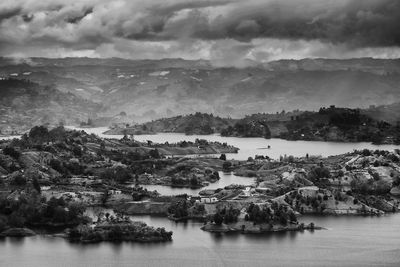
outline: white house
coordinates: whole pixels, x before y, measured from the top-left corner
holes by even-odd
[[[209,204],[218,202],[218,199],[215,197],[203,197],[198,201],[201,203]]]
[[[115,195],[119,195],[123,192],[120,190],[109,190],[109,194]]]

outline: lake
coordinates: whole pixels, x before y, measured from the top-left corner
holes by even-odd
[[[243,266],[400,266],[400,214],[393,214],[380,217],[330,217],[304,216],[300,221],[313,222],[328,229],[326,230],[267,234],[263,235],[213,234],[200,230],[202,223],[191,221],[184,223],[176,223],[165,218],[145,216],[133,216],[137,220],[141,220],[151,225],[174,231],[172,243],[148,244],[122,243],[118,244],[105,243],[88,245],[72,244],[62,238],[38,236],[21,239],[12,238],[0,239],[0,266],[14,267],[37,266],[43,267],[58,266],[95,267],[122,266]],[[398,146],[377,146],[367,143],[347,143],[288,141],[279,139],[243,138],[222,137],[217,135],[199,136],[187,136],[183,134],[164,133],[156,135],[135,136],[135,139],[142,141],[151,140],[155,142],[177,142],[182,140],[193,141],[198,137],[212,141],[226,142],[240,148],[239,154],[229,154],[230,158],[242,159],[259,154],[267,155],[274,158],[284,155],[304,156],[305,154],[326,156],[350,152],[355,149],[381,149],[392,150]],[[207,188],[218,188],[232,183],[251,184],[253,179],[220,172],[221,179],[217,183],[211,184]],[[162,186],[149,186],[148,189],[154,189],[164,194],[180,194],[184,190],[196,195],[200,190],[173,188]],[[107,128],[83,129],[103,137],[112,138],[101,134]],[[262,149],[270,145],[272,149]]]
[[[217,134],[209,135],[186,135],[182,133],[161,133],[153,135],[134,135],[135,140],[145,142],[148,140],[158,143],[176,143],[183,140],[190,141],[197,139],[205,139],[209,141],[217,141],[223,143],[225,142],[240,149],[237,154],[227,154],[228,159],[246,160],[250,157],[257,155],[266,155],[274,159],[279,159],[280,156],[291,155],[298,157],[304,156],[308,153],[310,155],[315,155],[328,156],[342,154],[350,152],[354,150],[369,149],[376,149],[393,151],[396,148],[400,148],[400,146],[392,145],[374,145],[370,143],[363,142],[353,143],[329,142],[309,141],[289,141],[275,138],[271,139],[255,138],[223,137]],[[68,126],[69,129],[83,130],[89,133],[93,133],[105,138],[122,138],[122,135],[107,135],[101,134],[109,129],[105,127],[93,128],[80,128]]]
[[[255,178],[243,177],[237,176],[232,173],[219,172],[220,179],[214,183],[210,183],[208,186],[197,189],[186,188],[174,187],[159,185],[139,185],[151,191],[157,190],[160,194],[165,195],[177,195],[181,194],[196,195],[202,190],[207,189],[214,189],[223,188],[226,186],[233,184],[247,185],[251,185],[255,182]]]
[[[176,223],[160,217],[136,216],[134,218],[155,226],[164,227],[174,232],[172,243],[144,244],[127,243],[115,244],[105,243],[85,245],[72,244],[62,238],[38,236],[21,239],[9,238],[0,240],[0,266],[14,267],[27,267],[38,266],[42,267],[65,266],[85,267],[90,266],[102,267],[117,266],[194,266],[331,266],[400,266],[400,214],[377,217],[323,217],[305,216],[301,221],[312,222],[327,227],[329,230],[280,233],[260,235],[225,234],[213,234],[200,230],[202,223],[190,221],[186,223]]]

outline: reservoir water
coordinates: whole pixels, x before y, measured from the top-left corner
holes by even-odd
[[[211,135],[186,135],[182,133],[161,133],[153,135],[135,135],[133,139],[144,142],[148,140],[158,143],[176,143],[183,140],[190,141],[194,141],[197,139],[205,139],[209,141],[217,141],[222,143],[226,142],[227,144],[232,145],[240,149],[237,154],[228,154],[226,158],[231,159],[245,160],[256,155],[266,155],[277,160],[282,155],[304,156],[308,153],[309,155],[324,156],[336,155],[351,152],[356,149],[359,150],[366,148],[375,150],[376,149],[387,150],[391,151],[400,146],[390,145],[374,145],[370,143],[363,142],[353,143],[329,142],[309,141],[289,141],[281,139],[248,138],[228,137],[223,137],[217,134]],[[106,135],[102,134],[109,128],[104,127],[94,128],[87,128],[67,127],[71,129],[83,130],[89,133],[93,133],[105,138],[122,138],[122,135]]]
[[[174,232],[172,243],[146,244],[124,243],[115,244],[105,243],[87,245],[73,244],[61,238],[44,236],[37,236],[20,239],[12,238],[0,239],[0,266],[14,267],[37,266],[45,267],[56,266],[97,267],[122,266],[267,266],[400,266],[400,213],[377,217],[328,217],[304,216],[301,221],[314,223],[327,228],[328,230],[280,233],[262,235],[214,234],[200,230],[202,223],[191,221],[184,223],[177,223],[160,217],[140,216],[132,217],[154,226],[163,227]],[[239,154],[231,154],[227,157],[245,159],[256,154],[261,154],[276,158],[283,154],[301,156],[306,154],[327,156],[344,153],[363,148],[393,150],[398,146],[377,146],[367,143],[345,143],[290,141],[275,139],[268,140],[260,138],[227,138],[216,135],[202,136],[188,136],[181,134],[164,134],[135,136],[135,139],[143,141],[150,140],[157,142],[177,142],[183,140],[193,141],[197,138],[229,143],[240,148]],[[209,188],[222,187],[232,183],[251,184],[254,179],[239,177],[229,174],[220,173],[221,179],[217,183],[211,184]],[[157,190],[169,190],[160,193],[168,194],[177,192],[182,189],[177,189],[153,186]],[[100,134],[106,129],[83,129],[107,138],[113,137]],[[265,149],[269,144],[272,149]],[[194,195],[199,190],[193,190]]]
[[[226,186],[233,184],[247,185],[251,185],[255,182],[255,178],[243,177],[237,176],[231,173],[219,172],[220,179],[216,183],[211,183],[207,186],[202,188],[197,189],[187,188],[174,187],[159,185],[140,185],[150,191],[157,190],[160,194],[165,195],[177,195],[181,194],[196,195],[202,190],[207,189],[214,189],[223,188]]]
[[[115,244],[105,243],[86,245],[72,244],[62,238],[37,236],[22,239],[8,238],[0,240],[0,266],[15,267],[29,267],[38,266],[42,267],[65,266],[85,267],[90,266],[102,267],[143,266],[205,266],[361,266],[400,266],[400,214],[380,217],[316,217],[308,216],[301,219],[306,222],[312,222],[325,226],[328,230],[280,233],[261,235],[223,234],[212,234],[199,229],[202,224],[197,222],[176,223],[160,217],[139,216],[134,218],[155,226],[164,227],[174,232],[172,242],[160,244],[143,244],[125,243]]]

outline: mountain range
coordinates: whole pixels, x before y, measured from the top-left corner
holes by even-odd
[[[142,122],[155,119],[199,112],[212,113],[217,116],[236,118],[240,118],[247,114],[280,112],[284,110],[317,110],[322,106],[336,105],[352,108],[366,108],[373,106],[393,104],[400,99],[400,59],[375,59],[369,58],[338,60],[324,59],[283,60],[254,65],[246,68],[216,67],[206,60],[165,59],[159,60],[132,60],[116,58],[103,59],[93,58],[28,58],[24,59],[0,58],[0,79],[18,79],[28,80],[42,87],[50,87],[57,91],[57,95],[72,96],[86,105],[73,105],[73,110],[78,114],[77,119],[86,120],[90,117],[107,119],[99,120],[105,125],[111,123],[117,114],[126,114],[123,118],[123,122]],[[97,108],[88,110],[88,106]],[[50,107],[54,111],[61,111]]]

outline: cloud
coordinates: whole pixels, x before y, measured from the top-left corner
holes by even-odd
[[[193,27],[194,31],[189,36],[202,39],[223,39],[227,38],[250,41],[256,38],[264,38],[318,40],[335,44],[344,43],[354,47],[387,46],[400,46],[400,32],[397,27],[400,23],[400,1],[392,0],[306,0],[299,1],[291,0],[278,0],[270,1],[249,1],[233,4],[233,8],[225,11],[221,11],[220,15],[214,19],[210,19],[198,27]],[[173,23],[181,24],[197,24],[199,19],[194,20],[189,17]],[[178,32],[168,32],[166,36],[180,37]]]
[[[192,59],[196,57],[210,59],[217,65],[223,64],[242,65],[254,61],[265,61],[282,58],[313,57],[330,57],[374,55],[385,56],[397,56],[400,43],[400,1],[396,0],[206,0],[154,0],[150,1],[128,0],[77,0],[70,2],[63,0],[5,0],[0,3],[0,55],[54,56],[59,55],[122,56],[132,58],[154,58],[179,56]]]
[[[8,7],[1,9],[0,10],[0,22],[4,20],[15,16],[20,14],[21,10],[21,8],[19,7]]]

